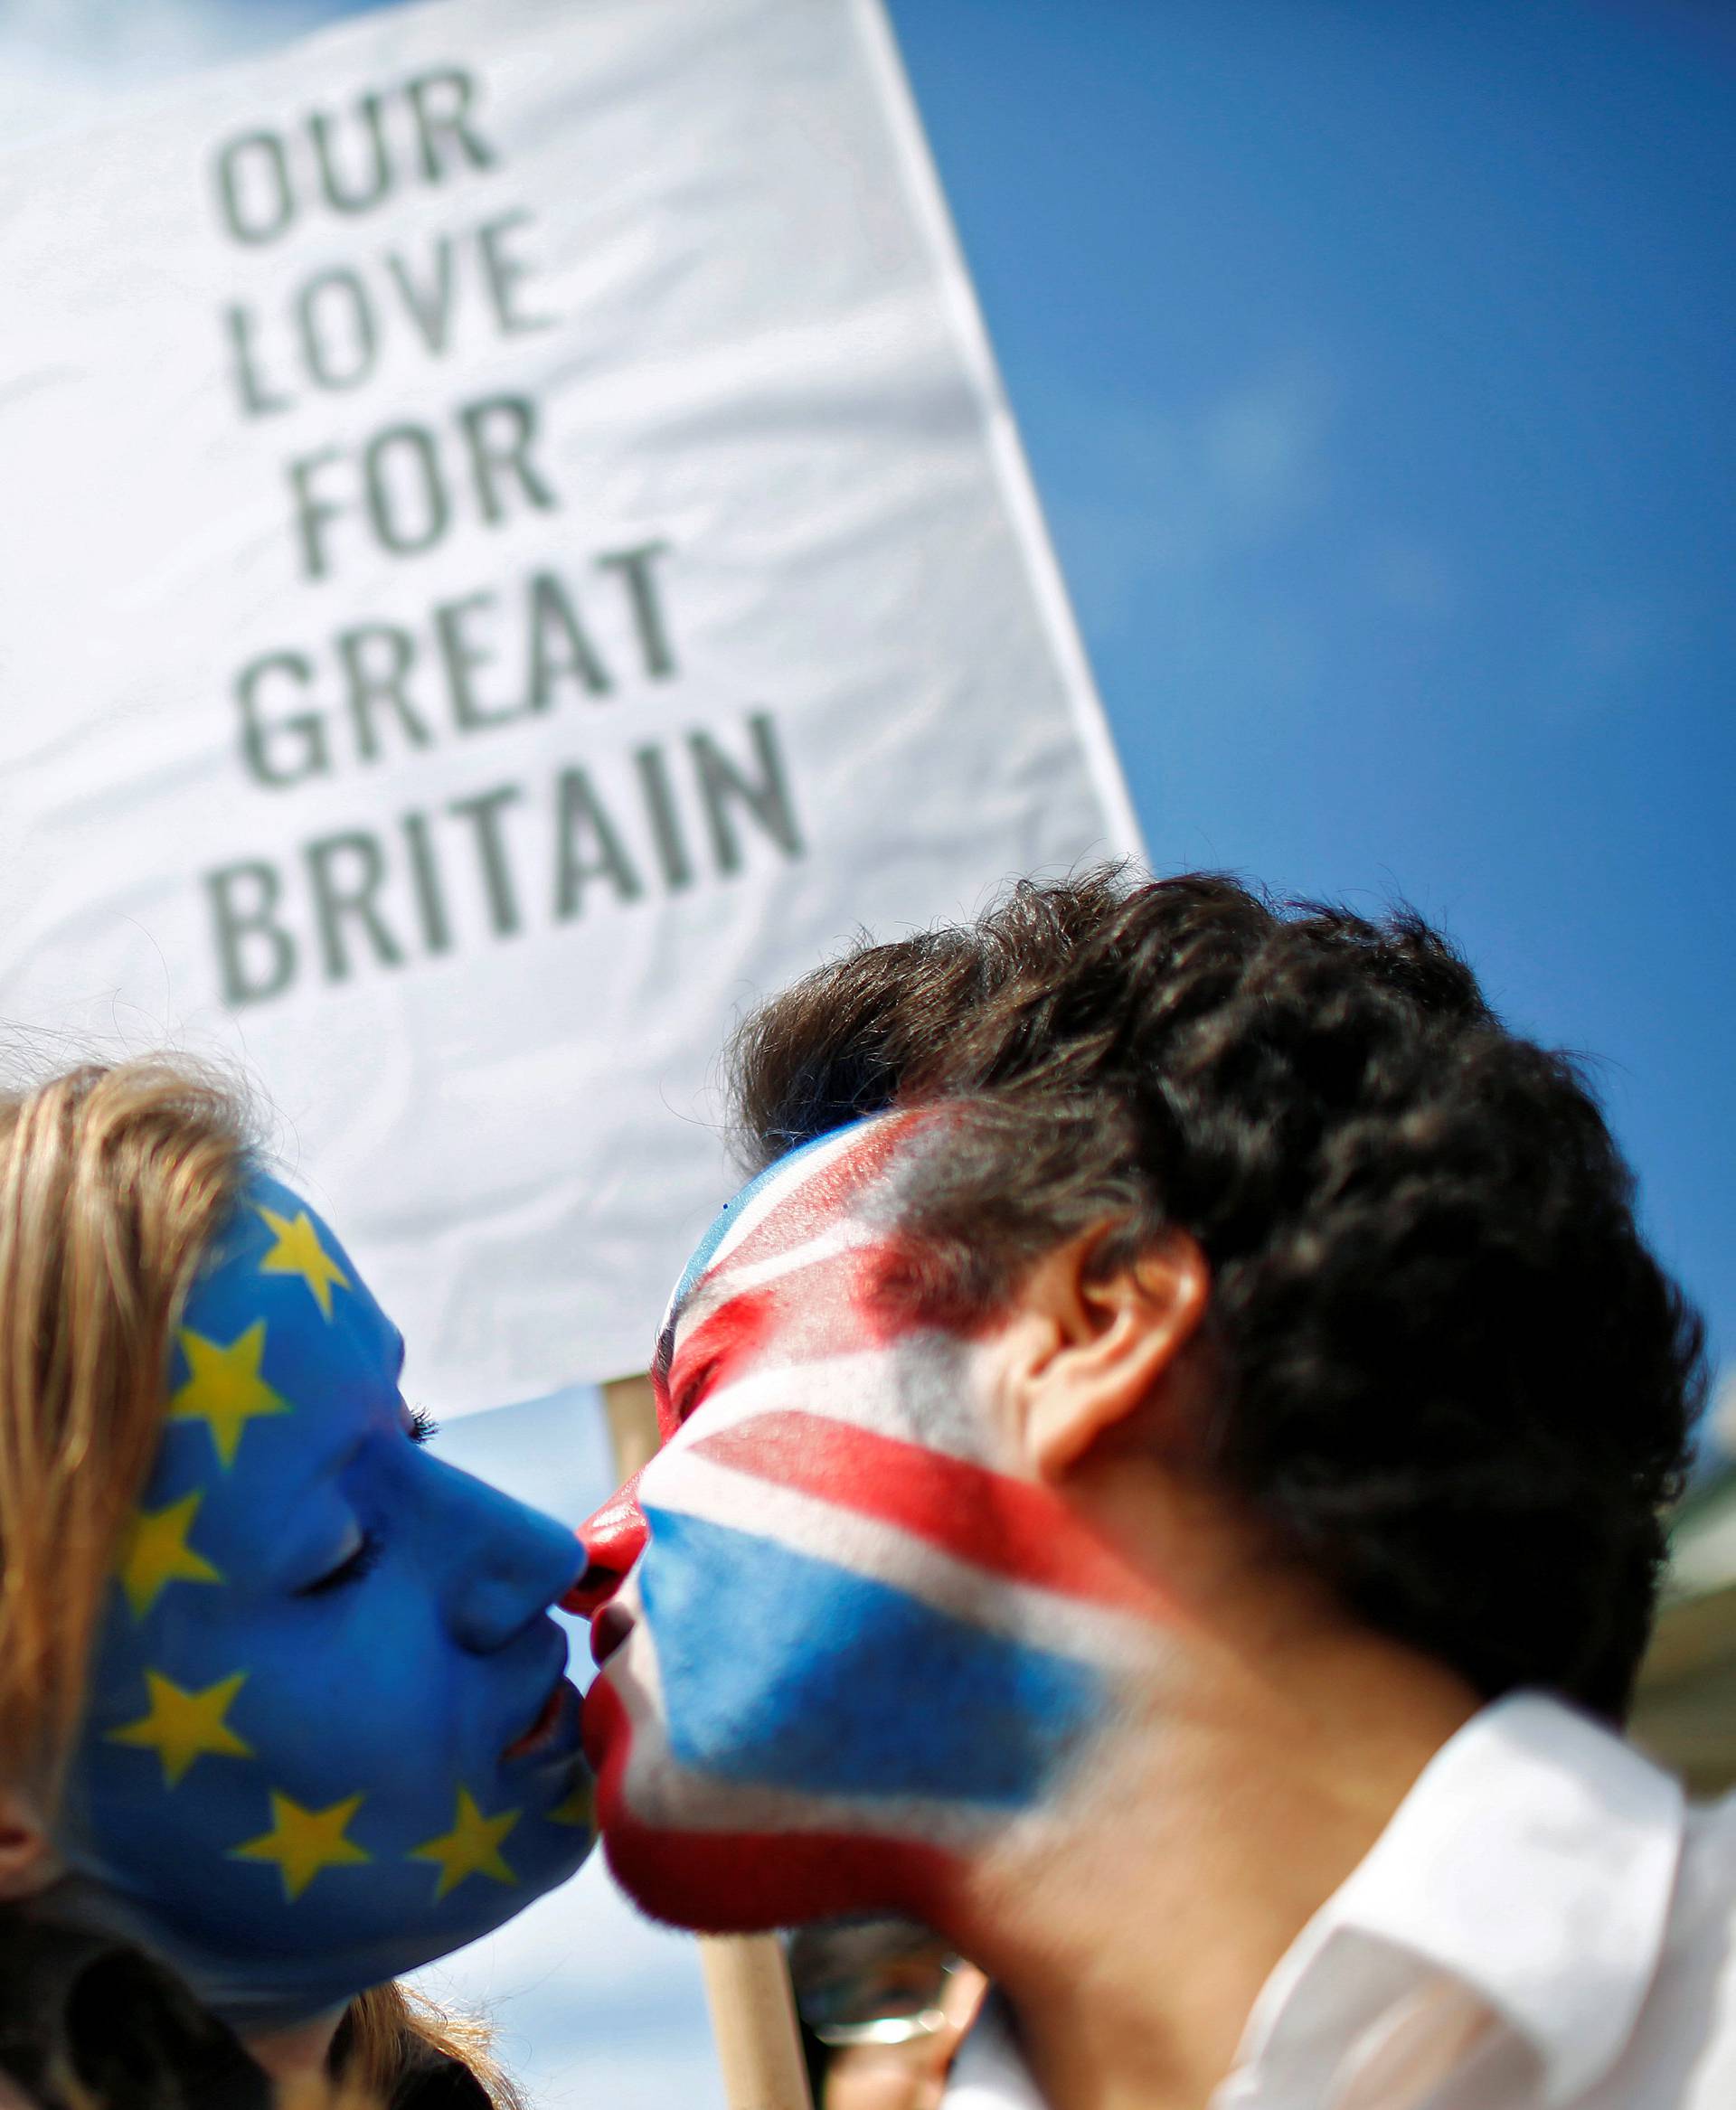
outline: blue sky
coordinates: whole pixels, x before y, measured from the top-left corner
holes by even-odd
[[[1647,1224],[1736,1361],[1736,1116],[1725,1077],[1732,1011],[1732,514],[1736,430],[1730,385],[1736,29],[1727,14],[1660,0],[891,0],[891,7],[1156,862],[1235,867],[1288,890],[1373,905],[1401,893],[1456,933],[1515,1025],[1591,1055],[1617,1126],[1639,1171]],[[0,118],[19,119],[357,11],[328,0],[0,0]]]
[[[1670,5],[1334,5],[1328,0],[893,0],[893,14],[1156,862],[1235,867],[1284,890],[1372,904],[1401,892],[1455,932],[1514,1024],[1588,1053],[1640,1178],[1649,1229],[1736,1355],[1736,1123],[1727,1067],[1732,1013],[1732,833],[1736,426],[1728,373],[1736,305],[1728,231],[1736,221],[1736,30]]]

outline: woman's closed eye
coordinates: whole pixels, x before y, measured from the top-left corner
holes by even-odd
[[[352,1540],[335,1565],[313,1582],[305,1586],[296,1594],[304,1597],[316,1597],[356,1582],[372,1570],[383,1549],[383,1540],[377,1532],[356,1526]]]

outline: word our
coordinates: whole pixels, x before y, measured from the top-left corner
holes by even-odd
[[[439,185],[463,173],[493,169],[500,158],[476,127],[476,80],[467,69],[453,66],[423,72],[388,90],[363,92],[345,112],[313,111],[295,128],[259,127],[227,139],[218,147],[212,168],[219,222],[232,240],[250,248],[275,243],[308,213],[326,211],[351,217],[371,212],[410,184]]]

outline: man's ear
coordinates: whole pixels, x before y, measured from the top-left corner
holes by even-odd
[[[1048,1255],[1026,1278],[1005,1343],[1009,1358],[1003,1370],[1026,1461],[1041,1479],[1058,1479],[1077,1464],[1099,1439],[1124,1423],[1167,1379],[1201,1323],[1209,1298],[1209,1267],[1196,1241],[1184,1231],[1165,1231],[1127,1265],[1103,1269],[1100,1252],[1110,1230],[1104,1227],[1072,1240]]]
[[[0,1904],[17,1902],[36,1894],[56,1879],[61,1870],[36,1803],[22,1790],[0,1785]]]

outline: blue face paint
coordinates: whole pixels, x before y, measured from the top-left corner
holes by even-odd
[[[920,1800],[1013,1812],[1035,1804],[1103,1710],[1102,1680],[1095,1666],[939,1610],[901,1587],[776,1543],[764,1535],[646,1506],[653,1558],[646,1562],[640,1598],[655,1636],[672,1757],[696,1775],[812,1797]]]
[[[176,1965],[213,2011],[242,2028],[286,2023],[315,2014],[486,1932],[573,1870],[591,1844],[590,1776],[577,1747],[578,1694],[563,1679],[567,1638],[549,1612],[582,1561],[573,1534],[420,1449],[398,1389],[403,1345],[329,1229],[291,1192],[259,1174],[250,1179],[188,1301],[175,1342],[162,1445],[121,1559],[92,1665],[90,1706],[56,1840],[91,1914],[115,1923]]]

